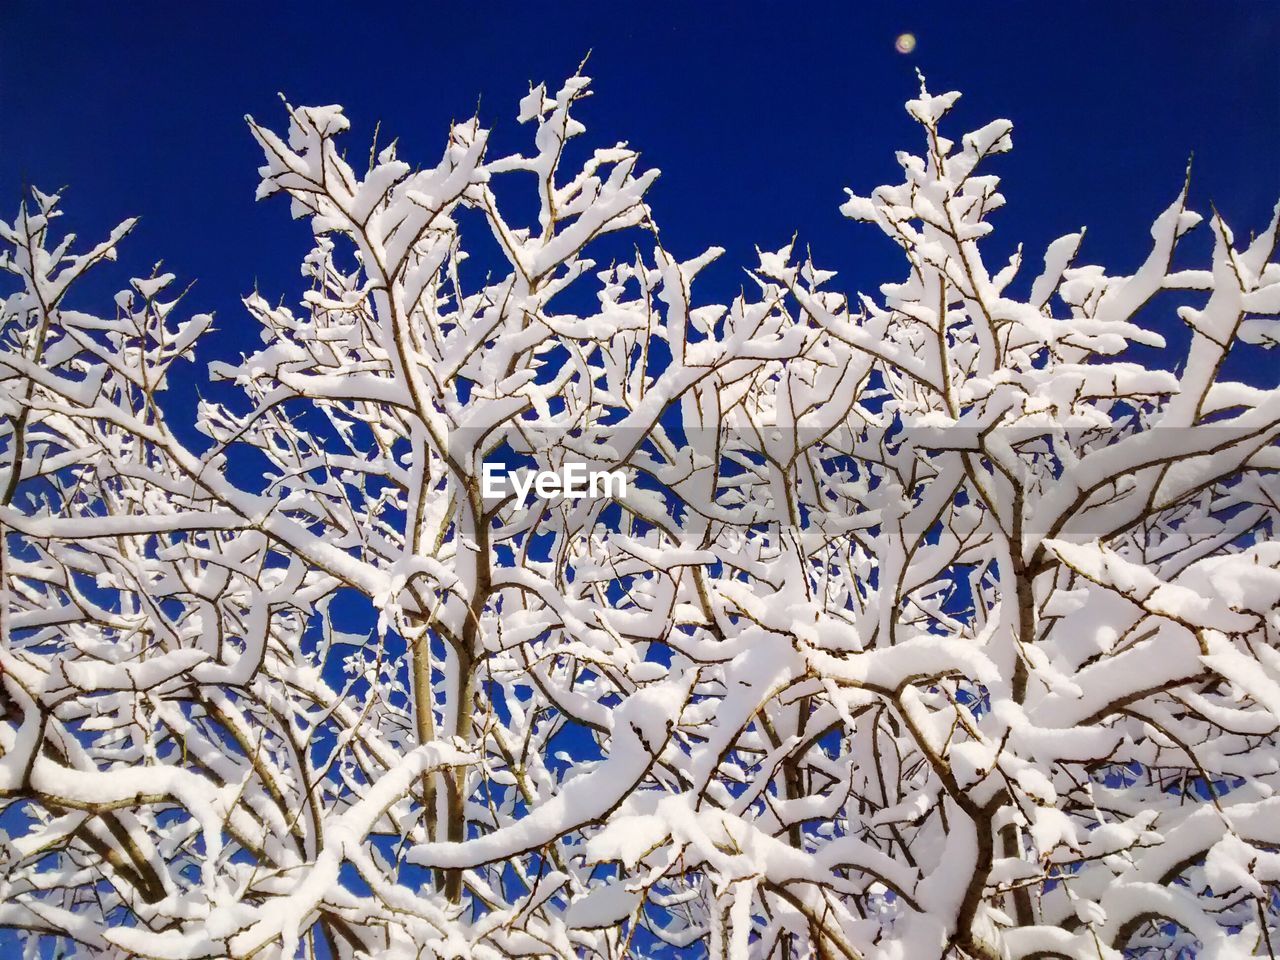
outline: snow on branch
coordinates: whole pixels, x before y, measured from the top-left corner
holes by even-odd
[[[363,171],[346,159],[342,108],[287,106],[287,131],[247,121],[264,155],[258,197],[284,196],[313,230],[299,290],[256,291],[243,300],[262,343],[233,363],[213,363],[192,436],[163,395],[175,364],[191,362],[212,318],[184,315],[174,276],[152,271],[91,314],[67,291],[126,240],[132,220],[87,249],[56,229],[60,198],[36,191],[0,233],[0,806],[0,920],[35,950],[58,942],[84,956],[321,958],[724,956],[734,958],[1248,957],[1274,954],[1278,930],[1280,725],[1280,390],[1226,379],[1227,357],[1261,358],[1280,330],[1280,209],[1245,243],[1215,214],[1206,269],[1173,270],[1176,245],[1199,223],[1183,186],[1140,245],[1131,276],[1088,264],[1084,232],[1055,240],[1023,281],[1023,255],[987,264],[1001,193],[988,161],[1012,149],[1012,124],[1001,119],[952,141],[942,127],[959,94],[921,94],[906,106],[922,132],[918,153],[898,153],[902,182],[849,196],[842,213],[881,231],[902,253],[901,271],[870,294],[850,290],[793,246],[759,253],[747,288],[729,303],[708,302],[701,277],[723,250],[680,261],[662,246],[647,194],[657,175],[628,144],[584,148],[582,74],[519,102],[531,148],[497,158],[478,119],[453,124],[436,162],[412,163],[375,146]],[[600,473],[626,480],[579,496],[568,479]],[[625,235],[635,257],[604,262],[612,233]],[[1185,351],[1165,343],[1171,319],[1191,330]]]

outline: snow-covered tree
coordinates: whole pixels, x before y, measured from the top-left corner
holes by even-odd
[[[265,345],[235,365],[213,365],[195,442],[159,401],[174,362],[191,358],[212,318],[182,315],[170,274],[137,279],[98,315],[73,309],[67,291],[126,238],[128,222],[84,254],[55,229],[59,198],[38,192],[0,232],[9,284],[0,337],[0,804],[0,926],[98,958],[742,957],[747,958],[1254,957],[1280,946],[1280,542],[1280,392],[1224,379],[1224,362],[1280,342],[1280,211],[1246,243],[1214,215],[1209,269],[1174,269],[1175,245],[1200,222],[1183,192],[1156,221],[1141,266],[1129,276],[1076,264],[1084,233],[1051,243],[1033,282],[1020,282],[1022,250],[996,269],[985,262],[999,182],[977,168],[1012,144],[1003,119],[952,143],[939,126],[958,95],[921,95],[906,106],[925,137],[919,155],[899,154],[904,182],[848,199],[844,214],[879,228],[903,253],[902,278],[855,297],[793,247],[760,254],[747,289],[728,304],[705,303],[694,282],[721,250],[680,261],[663,246],[645,193],[657,177],[626,144],[579,153],[583,75],[553,93],[538,85],[519,105],[533,150],[493,159],[478,120],[453,126],[438,164],[414,167],[386,146],[359,172],[337,147],[347,123],[339,107],[291,108],[286,136],[249,121],[265,157],[259,196],[284,194],[315,233],[300,297],[245,299]],[[492,494],[485,479],[494,463],[527,471],[611,471],[629,482],[598,496]],[[1165,345],[1172,310],[1190,330],[1185,350]]]

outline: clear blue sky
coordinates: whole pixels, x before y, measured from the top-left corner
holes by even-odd
[[[251,335],[237,301],[258,279],[267,295],[295,299],[309,231],[289,220],[285,202],[253,203],[258,155],[241,119],[246,112],[280,126],[279,90],[298,103],[342,102],[355,125],[347,147],[362,156],[376,121],[402,141],[401,157],[426,163],[437,160],[449,119],[469,115],[477,102],[500,147],[523,147],[528,132],[514,123],[516,104],[531,79],[554,81],[570,73],[589,48],[597,95],[582,115],[601,144],[626,138],[665,172],[651,196],[667,244],[684,257],[714,243],[730,248],[723,279],[736,288],[753,245],[780,247],[795,230],[849,285],[869,289],[897,274],[893,251],[875,231],[841,220],[836,209],[846,185],[863,192],[895,176],[893,150],[919,146],[900,104],[914,93],[913,67],[923,68],[933,89],[962,88],[955,134],[999,115],[1015,121],[1015,154],[996,163],[1011,205],[996,217],[1000,250],[1023,238],[1031,255],[1058,234],[1089,225],[1085,257],[1117,270],[1132,267],[1152,217],[1176,195],[1188,154],[1195,151],[1193,202],[1203,211],[1214,201],[1241,234],[1261,226],[1280,192],[1280,2],[1152,3],[579,3],[418,3],[360,11],[358,3],[217,3],[206,13],[149,2],[121,4],[8,1],[0,8],[0,209],[8,220],[27,181],[47,190],[69,184],[64,223],[95,239],[125,215],[143,215],[142,225],[123,250],[125,265],[140,274],[159,258],[182,279],[198,278],[190,307],[217,310],[223,333],[213,352],[232,352]],[[913,56],[895,53],[893,39],[906,30],[919,37]]]
[[[0,7],[0,216],[10,217],[27,182],[49,191],[68,184],[63,223],[88,242],[128,215],[144,219],[123,247],[121,264],[103,267],[72,305],[110,313],[112,293],[160,259],[182,281],[197,280],[184,308],[218,313],[218,330],[201,345],[201,360],[234,358],[259,341],[239,299],[257,284],[267,299],[297,303],[303,288],[297,265],[311,244],[309,228],[291,220],[283,199],[254,203],[260,153],[245,128],[244,113],[283,128],[282,91],[295,103],[343,103],[354,125],[346,144],[353,158],[365,156],[377,120],[411,163],[436,163],[451,119],[469,117],[478,101],[496,153],[530,148],[531,130],[514,121],[529,80],[558,83],[590,50],[596,97],[581,110],[593,146],[627,139],[664,173],[649,196],[669,250],[686,259],[715,244],[729,249],[699,294],[719,301],[733,297],[758,244],[775,250],[797,232],[823,268],[839,270],[845,289],[873,292],[905,269],[895,248],[874,229],[844,220],[836,211],[847,185],[863,193],[899,177],[894,151],[921,148],[918,130],[901,109],[923,69],[935,93],[958,87],[966,94],[951,119],[952,138],[1002,115],[1014,121],[1014,154],[993,161],[1009,201],[985,250],[996,266],[1025,240],[1029,283],[1048,241],[1086,225],[1090,231],[1080,260],[1128,273],[1146,256],[1151,221],[1178,194],[1189,154],[1195,153],[1192,206],[1205,214],[1214,203],[1242,238],[1265,225],[1280,192],[1280,0],[1204,3],[742,3],[597,2],[408,4],[366,11],[330,2],[218,3],[202,14],[147,1],[119,4],[5,0]],[[1175,346],[1158,364],[1172,367],[1187,333],[1167,302],[1155,301],[1146,316]],[[206,374],[171,377],[170,410],[181,430]],[[1280,381],[1280,364],[1231,360],[1226,374],[1263,386]],[[913,55],[897,54],[893,40],[906,31],[919,38]],[[1210,237],[1204,229],[1188,244],[1206,267]]]
[[[201,346],[201,360],[233,358],[259,341],[239,299],[257,284],[268,299],[296,303],[304,286],[297,270],[311,237],[280,198],[254,203],[260,153],[245,128],[244,113],[283,128],[282,91],[295,103],[342,103],[354,124],[346,142],[352,157],[365,156],[377,120],[409,162],[436,163],[451,119],[468,117],[478,102],[496,152],[530,148],[531,130],[514,122],[529,80],[557,84],[590,50],[596,97],[580,111],[594,146],[627,139],[664,173],[649,196],[668,248],[685,259],[714,244],[729,248],[700,296],[725,300],[735,293],[756,244],[775,250],[797,232],[823,267],[840,271],[844,288],[869,292],[904,272],[897,250],[876,230],[844,220],[836,211],[847,185],[863,193],[899,177],[894,151],[921,148],[918,130],[901,109],[924,70],[935,93],[958,87],[965,93],[950,126],[953,139],[999,115],[1013,120],[1015,151],[988,167],[1002,175],[1009,205],[997,214],[988,263],[1001,265],[1019,240],[1027,243],[1026,277],[1035,277],[1044,245],[1065,232],[1090,228],[1081,259],[1127,273],[1146,255],[1150,222],[1178,194],[1189,154],[1195,153],[1192,206],[1206,214],[1212,201],[1242,238],[1265,224],[1280,193],[1280,0],[1188,2],[992,3],[670,3],[666,2],[418,3],[362,11],[355,2],[214,3],[202,13],[161,4],[0,0],[0,216],[9,217],[27,182],[49,191],[68,184],[63,223],[89,242],[129,215],[143,216],[118,265],[103,267],[74,306],[110,312],[112,293],[160,259],[183,281],[198,281],[184,307],[218,314],[218,330]],[[1185,328],[1159,299],[1146,315],[1175,345],[1159,365],[1173,366]],[[1227,373],[1262,386],[1280,381],[1280,363],[1259,364],[1241,355]],[[171,379],[170,411],[189,411],[205,373]],[[911,56],[896,53],[893,40],[908,31],[919,39]],[[1208,230],[1188,244],[1207,266]]]

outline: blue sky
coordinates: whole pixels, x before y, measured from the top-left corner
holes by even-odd
[[[216,4],[202,14],[147,1],[121,5],[8,0],[0,14],[0,212],[9,217],[26,182],[48,190],[69,184],[64,225],[95,239],[126,215],[142,215],[141,228],[125,243],[119,277],[146,272],[158,258],[182,280],[198,279],[189,308],[218,311],[220,332],[204,354],[233,356],[256,336],[238,302],[257,280],[266,296],[296,300],[309,230],[291,221],[283,201],[254,204],[258,153],[242,122],[245,112],[282,127],[278,90],[297,103],[343,103],[354,123],[347,147],[361,156],[379,119],[410,161],[435,162],[450,118],[468,116],[478,102],[497,149],[523,149],[529,136],[513,119],[529,80],[553,82],[572,72],[588,49],[597,96],[581,113],[597,145],[627,139],[664,173],[650,196],[668,247],[685,258],[714,243],[730,250],[717,274],[730,296],[756,244],[776,249],[795,232],[851,287],[869,291],[900,273],[894,251],[876,231],[843,221],[836,209],[846,185],[863,192],[895,177],[894,150],[919,148],[915,129],[902,110],[920,66],[934,89],[961,88],[955,135],[999,115],[1015,121],[1015,153],[994,163],[1011,204],[996,216],[999,258],[1025,239],[1032,273],[1046,241],[1087,224],[1090,231],[1082,259],[1122,271],[1137,265],[1152,217],[1177,194],[1188,154],[1196,153],[1192,204],[1206,213],[1212,200],[1241,235],[1262,226],[1280,191],[1280,3],[936,3],[550,3],[416,4],[367,10],[335,3]],[[912,56],[895,53],[894,38],[909,30],[919,39]]]

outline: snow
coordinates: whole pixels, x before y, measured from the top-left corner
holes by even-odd
[[[213,323],[163,299],[179,280],[154,270],[92,312],[48,307],[126,240],[131,220],[82,253],[59,226],[59,196],[38,193],[0,233],[0,497],[0,793],[8,806],[0,853],[0,924],[107,952],[172,958],[310,955],[321,940],[341,960],[545,955],[614,958],[654,947],[751,959],[788,936],[796,954],[910,960],[956,956],[1169,957],[1195,940],[1198,957],[1250,957],[1277,922],[1280,697],[1279,390],[1227,380],[1234,363],[1266,363],[1280,318],[1280,210],[1245,244],[1215,215],[1210,262],[1183,269],[1177,245],[1200,222],[1185,188],[1157,219],[1130,275],[1090,263],[1083,229],[1034,252],[992,240],[1005,199],[984,164],[1014,142],[1004,119],[952,140],[941,131],[959,94],[922,92],[907,105],[922,144],[898,154],[901,182],[850,195],[841,212],[882,232],[904,259],[873,295],[849,291],[800,244],[759,251],[732,303],[707,302],[702,277],[723,248],[678,260],[658,242],[652,171],[626,143],[566,152],[591,82],[579,72],[556,88],[534,84],[517,108],[532,148],[496,157],[478,120],[453,123],[434,163],[342,148],[342,108],[288,106],[286,135],[248,121],[264,155],[258,196],[284,195],[315,236],[300,275],[244,298],[262,347],[212,367],[195,422],[208,447],[183,444],[162,391]],[[554,499],[483,496],[484,465],[510,459],[520,470],[619,469],[630,479],[625,495]],[[1149,329],[1141,309],[1158,294],[1191,329],[1187,346]],[[620,263],[600,239],[616,233],[636,257]],[[247,455],[265,467],[258,483],[231,469]],[[487,250],[485,276],[462,266],[474,249]],[[1043,261],[1027,295],[1018,272]]]

